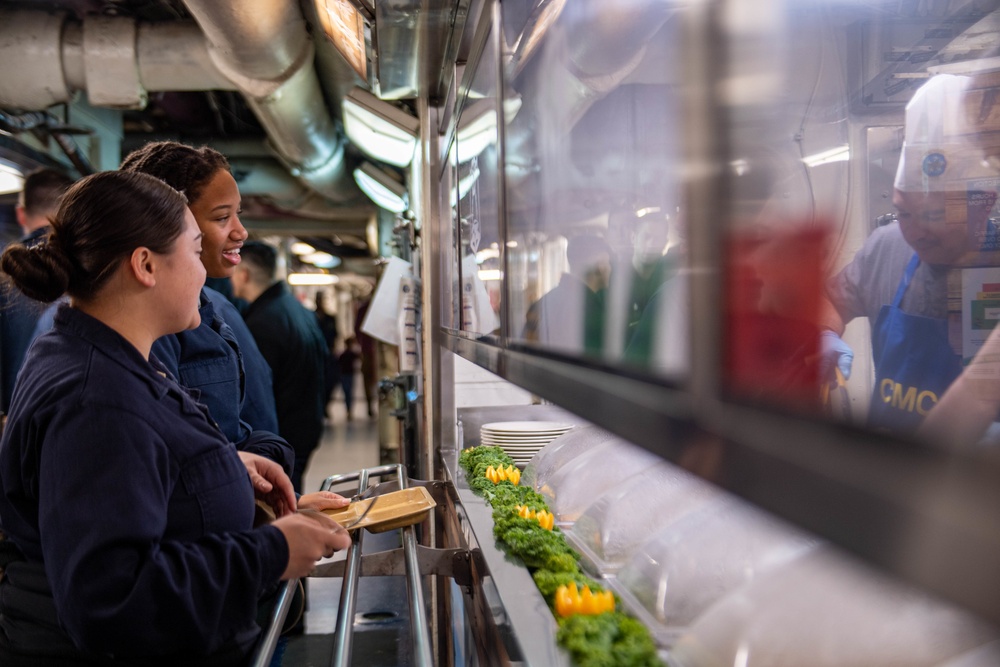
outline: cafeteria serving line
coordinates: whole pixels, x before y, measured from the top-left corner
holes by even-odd
[[[6,245],[31,244],[23,191],[42,167],[65,183],[110,170],[156,145],[189,146],[215,157],[205,191],[183,187],[202,234],[205,303],[226,368],[183,367],[192,387],[219,388],[238,447],[247,422],[267,433],[267,408],[241,413],[244,381],[264,382],[250,341],[228,342],[247,312],[241,296],[257,243],[274,249],[266,287],[310,334],[270,340],[266,354],[284,400],[307,385],[322,386],[327,413],[304,475],[302,514],[349,533],[351,545],[318,559],[306,577],[263,576],[278,589],[235,662],[248,665],[667,665],[671,667],[991,666],[1000,664],[1000,470],[998,464],[1000,273],[1000,2],[993,0],[302,0],[4,0],[0,13],[0,225]],[[3,592],[20,587],[16,564],[0,585],[0,648],[20,636]],[[298,339],[321,337],[327,354],[289,374]],[[55,611],[57,633],[65,614],[74,650],[88,645],[87,614]],[[280,431],[265,442],[276,460],[284,453]],[[164,162],[164,177],[202,178]],[[262,498],[260,521],[283,504]]]

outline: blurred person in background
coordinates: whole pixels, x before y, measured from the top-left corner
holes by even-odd
[[[15,291],[1,290],[0,295],[0,344],[2,351],[0,358],[0,408],[3,414],[7,414],[17,376],[34,335],[36,325],[44,309],[43,305],[26,297]],[[43,167],[27,175],[14,212],[24,236],[17,242],[29,248],[42,243],[50,228],[50,221],[58,209],[61,196],[73,184],[73,179],[61,172]]]
[[[367,408],[368,418],[375,417],[374,407],[377,403],[378,398],[377,381],[378,366],[377,361],[377,343],[375,339],[364,332],[362,326],[370,304],[370,296],[359,304],[355,320],[355,336],[360,347],[361,369],[361,376]]]
[[[325,370],[329,354],[326,342],[313,314],[298,301],[283,281],[277,279],[277,250],[273,247],[261,242],[247,242],[242,245],[241,261],[232,277],[234,295],[249,302],[245,317],[246,323],[274,374],[274,392],[280,435],[290,443],[295,453],[295,460],[291,477],[295,490],[301,492],[303,475],[312,452],[317,448],[322,434],[325,409]]]
[[[320,329],[326,342],[328,352],[327,365],[325,371],[325,393],[324,404],[326,408],[326,416],[331,416],[329,412],[329,404],[333,399],[336,388],[341,383],[339,365],[337,361],[338,329],[337,317],[327,310],[327,300],[328,293],[318,291],[315,297],[315,316]]]
[[[603,238],[593,235],[572,236],[567,242],[566,253],[568,271],[563,274],[558,284],[529,307],[522,336],[525,340],[556,348],[562,351],[599,355],[603,349],[605,296],[611,276],[611,249]]]
[[[872,347],[875,366],[875,385],[869,408],[869,425],[893,432],[912,432],[962,371],[962,357],[950,343],[948,329],[948,275],[972,253],[997,246],[997,230],[988,217],[997,196],[997,178],[983,179],[983,153],[976,145],[974,125],[983,109],[969,109],[966,97],[972,78],[945,74],[931,77],[914,95],[906,107],[904,144],[894,183],[893,202],[898,212],[897,221],[876,229],[849,263],[828,284],[828,294],[834,308],[823,323],[824,357],[831,371],[834,364],[848,377],[853,353],[841,339],[845,324],[856,317],[867,317],[872,327]]]
[[[57,311],[54,327],[33,343],[17,386],[0,447],[0,568],[0,663],[6,667],[70,665],[244,666],[260,635],[258,611],[266,615],[280,581],[306,576],[317,560],[351,544],[347,532],[328,517],[297,514],[290,482],[276,463],[233,447],[194,393],[179,385],[151,351],[156,338],[200,326],[200,295],[206,272],[201,257],[203,236],[182,194],[147,174],[112,171],[85,177],[66,193],[47,240],[30,250],[20,245],[8,248],[0,260],[4,273],[26,296],[48,303],[67,292],[72,300]],[[254,527],[255,499],[269,503],[277,518],[272,524]]]
[[[351,421],[353,417],[352,411],[354,396],[354,378],[357,371],[357,362],[360,356],[360,347],[355,337],[350,337],[345,342],[344,350],[340,354],[338,358],[339,381],[343,391],[347,420]]]

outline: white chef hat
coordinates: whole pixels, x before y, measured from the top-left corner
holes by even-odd
[[[965,92],[971,81],[969,77],[956,75],[940,74],[932,77],[917,90],[905,108],[905,126],[903,147],[894,183],[896,189],[906,192],[922,192],[927,193],[955,188],[954,180],[962,175],[973,161],[982,159],[974,143],[973,130],[966,121]]]

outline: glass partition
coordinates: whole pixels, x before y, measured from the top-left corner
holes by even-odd
[[[502,3],[504,34],[504,166],[507,237],[507,292],[510,340],[564,354],[684,376],[688,364],[683,209],[679,189],[680,142],[678,29],[671,3],[643,0],[610,3],[513,1]]]
[[[879,431],[954,445],[978,441],[1000,413],[999,375],[989,337],[1000,314],[1000,263],[997,251],[998,132],[1000,79],[996,73],[996,2],[896,3],[848,0],[804,3],[780,0],[752,4],[727,0],[720,15],[727,46],[721,90],[731,160],[725,165],[728,214],[723,237],[725,337],[723,356],[725,388],[732,397],[852,422]],[[944,400],[951,388],[958,397]]]
[[[995,443],[1000,403],[1000,262],[997,255],[997,191],[1000,187],[1000,7],[995,0],[904,2],[896,0],[626,0],[622,2],[506,0],[490,18],[500,65],[496,152],[484,152],[502,165],[496,211],[504,325],[499,344],[450,335],[445,344],[459,355],[903,577],[999,621],[994,585],[1000,496],[993,456],[969,445]]]
[[[495,32],[492,27],[486,37],[485,45],[476,63],[470,63],[473,75],[459,115],[453,154],[449,157],[454,166],[455,192],[459,225],[461,292],[461,330],[476,334],[499,334],[501,323],[501,242],[499,183],[499,134],[498,130],[499,66]]]

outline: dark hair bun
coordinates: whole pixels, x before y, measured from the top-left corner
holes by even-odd
[[[10,278],[16,287],[31,299],[47,303],[53,302],[68,290],[72,268],[70,261],[57,247],[46,242],[31,248],[18,244],[13,244],[5,250],[0,258],[0,267]]]

